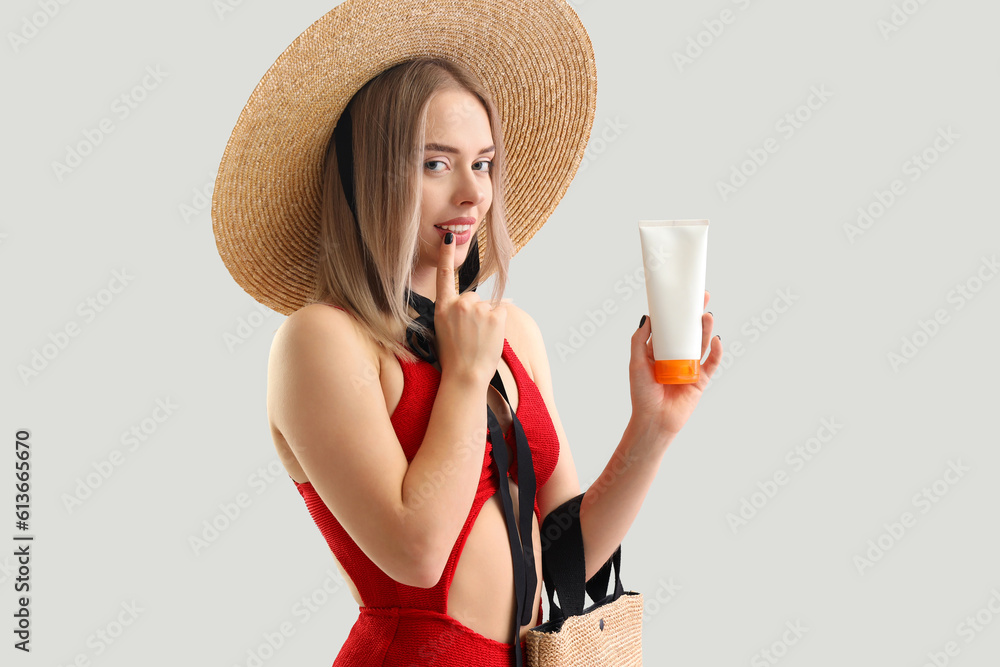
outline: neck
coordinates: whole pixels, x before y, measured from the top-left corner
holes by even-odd
[[[422,267],[415,270],[411,275],[411,283],[410,290],[436,303],[436,268],[427,269]]]

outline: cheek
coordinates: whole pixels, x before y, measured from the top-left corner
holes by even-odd
[[[441,191],[440,184],[436,183],[429,183],[425,180],[422,186],[421,195],[420,199],[422,210],[431,213],[441,206],[443,196]]]
[[[420,201],[420,218],[422,226],[436,219],[436,208],[432,199],[425,192]]]

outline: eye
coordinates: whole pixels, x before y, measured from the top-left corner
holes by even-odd
[[[425,169],[428,165],[435,164],[444,164],[443,161],[433,160],[424,163]],[[439,171],[441,170],[430,169],[430,171]]]
[[[492,171],[492,161],[488,160],[482,160],[475,163],[476,164],[484,164],[488,166],[480,171],[484,171],[488,173]]]

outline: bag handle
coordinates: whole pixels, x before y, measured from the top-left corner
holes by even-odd
[[[580,508],[585,493],[581,493],[550,512],[546,517],[541,528],[541,539],[543,579],[549,598],[550,620],[555,621],[582,614],[584,607],[584,590],[596,604],[606,596],[612,566],[615,573],[615,584],[612,601],[618,599],[624,592],[620,577],[621,545],[591,579],[585,582],[586,569],[582,531],[580,520]],[[557,590],[562,607],[555,605],[554,596]]]
[[[507,446],[500,424],[492,410],[487,405],[487,420],[494,461],[499,476],[498,483],[507,528],[513,567],[516,605],[512,642],[514,647],[516,667],[522,667],[526,659],[520,651],[520,627],[530,623],[533,613],[534,592],[537,586],[537,579],[532,541],[532,526],[536,493],[536,482],[532,458],[528,441],[518,417],[510,404],[498,369],[490,383],[507,403],[511,413],[516,444],[515,453],[518,466],[519,490],[519,527],[515,521],[506,472],[509,464]]]

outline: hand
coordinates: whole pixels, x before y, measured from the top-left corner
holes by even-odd
[[[434,320],[437,351],[442,373],[456,374],[484,385],[488,384],[495,374],[502,354],[506,319],[506,306],[501,302],[494,310],[489,301],[481,300],[476,292],[469,290],[459,295],[456,285],[454,263],[456,243],[446,244],[443,239],[439,247]]]
[[[713,316],[705,312],[702,316],[702,338],[701,357],[711,345],[711,352],[700,368],[699,378],[696,383],[682,384],[661,384],[655,380],[654,361],[651,334],[653,324],[649,316],[631,338],[631,358],[629,368],[632,409],[632,418],[651,425],[655,431],[673,436],[679,432],[691,415],[711,377],[719,366],[722,355],[721,339],[712,337]],[[706,290],[704,303],[706,307],[710,296]]]

